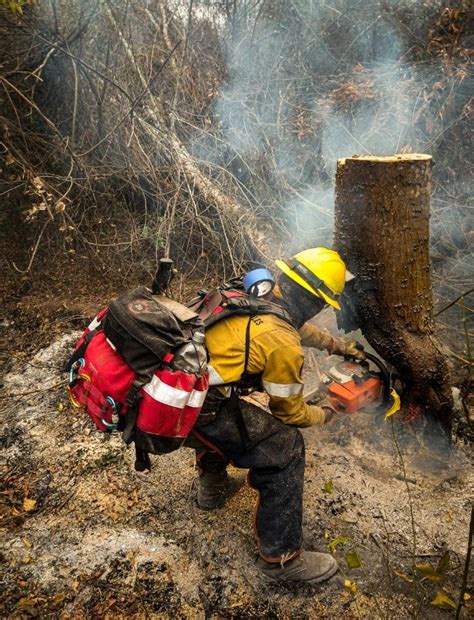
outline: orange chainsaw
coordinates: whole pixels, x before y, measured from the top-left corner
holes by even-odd
[[[384,411],[386,416],[391,415],[400,409],[400,398],[392,387],[390,373],[385,364],[378,357],[366,352],[365,359],[361,361],[350,358],[346,358],[329,369],[322,377],[320,386],[305,396],[305,400],[309,401],[318,393],[323,397],[329,398],[337,412],[353,414],[363,409]]]

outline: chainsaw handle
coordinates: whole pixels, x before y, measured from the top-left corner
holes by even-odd
[[[381,373],[383,386],[382,401],[382,406],[388,406],[390,402],[391,380],[389,371],[387,367],[380,358],[366,351],[365,352],[365,359],[361,360],[349,355],[344,355],[344,359],[353,361],[362,366],[369,368],[369,362],[373,363]]]
[[[391,382],[390,373],[387,367],[381,359],[371,353],[365,352],[365,359],[373,363],[380,371],[382,376],[383,384],[382,405],[385,406],[389,404],[390,400]]]

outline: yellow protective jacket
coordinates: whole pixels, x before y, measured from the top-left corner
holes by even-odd
[[[338,340],[309,324],[305,324],[299,332],[279,317],[269,314],[253,316],[250,320],[250,345],[247,371],[252,374],[261,374],[263,387],[270,397],[269,405],[272,414],[286,424],[302,427],[323,423],[325,414],[321,408],[306,404],[303,399],[303,383],[302,374],[304,356],[302,345],[325,349],[331,352]],[[246,332],[249,317],[241,316],[232,316],[218,322],[206,330],[206,345],[210,355],[210,383],[214,386],[237,382],[240,378],[244,369]]]

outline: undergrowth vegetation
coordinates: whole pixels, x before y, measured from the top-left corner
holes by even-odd
[[[434,180],[433,255],[442,279],[449,273],[452,286],[441,291],[446,298],[465,289],[467,245],[472,236],[467,204],[472,152],[469,145],[470,90],[468,24],[468,1],[393,2],[336,0],[328,5],[306,1],[242,0],[235,2],[87,0],[53,2],[13,2],[0,9],[0,64],[2,155],[0,197],[5,225],[21,228],[14,238],[6,234],[7,260],[4,271],[14,282],[46,278],[50,284],[83,274],[86,283],[96,276],[118,282],[144,280],[153,272],[158,257],[170,253],[188,281],[230,276],[250,261],[268,262],[270,258],[316,243],[332,243],[332,179],[337,156],[418,151],[432,154],[436,163]]]

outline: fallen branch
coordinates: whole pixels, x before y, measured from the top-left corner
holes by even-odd
[[[52,385],[37,389],[12,395],[13,394],[0,395],[0,399],[17,398],[21,398],[35,393],[39,393],[48,391],[64,385],[68,382],[64,379]]]
[[[129,109],[103,138],[98,142],[87,150],[79,154],[81,158],[91,153],[95,150],[117,131],[117,130],[134,112],[135,108],[149,90],[171,58],[177,48],[182,41],[178,41],[167,57],[163,62],[153,78],[150,80],[136,98],[132,101]]]
[[[474,366],[474,362],[472,360],[470,361],[455,353],[449,349],[448,348],[448,352],[450,356],[455,358],[462,362],[469,367]]]
[[[39,234],[35,244],[28,264],[25,270],[21,269],[16,265],[14,261],[12,261],[12,265],[16,271],[22,274],[27,274],[30,270],[33,264],[40,243],[47,226],[51,221],[49,218],[44,224]]]
[[[472,288],[457,297],[452,301],[437,312],[433,315],[436,317],[438,316],[454,305],[460,300],[464,297],[465,297],[474,292],[474,288]]]

